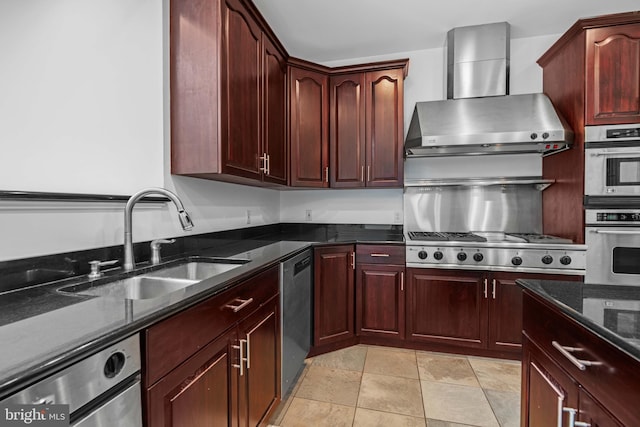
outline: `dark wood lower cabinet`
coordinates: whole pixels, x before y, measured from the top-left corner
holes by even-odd
[[[545,302],[526,289],[523,296],[523,342],[521,410],[521,427],[553,426],[614,427],[640,425],[640,412],[638,405],[640,394],[640,362],[587,329],[574,319],[560,311],[554,304]],[[595,362],[592,364],[585,364],[581,370],[565,355],[559,350],[560,345],[582,360]]]
[[[235,418],[234,407],[237,403],[231,397],[237,395],[237,380],[232,368],[234,360],[231,350],[232,343],[236,341],[236,331],[232,330],[213,341],[148,389],[146,399],[147,425],[151,427],[160,426],[187,426],[191,427],[230,426]]]
[[[196,427],[215,426],[252,427],[264,424],[280,401],[280,343],[278,283],[278,267],[257,274],[234,287],[148,328],[145,333],[145,366],[142,377],[147,389],[143,399],[146,427]]]
[[[278,305],[278,300],[276,298],[241,323],[239,329],[240,344],[245,346],[244,354],[246,359],[242,374],[239,378],[240,412],[240,426],[257,426],[263,421],[279,402],[280,378],[280,353]]]
[[[354,289],[355,253],[353,244],[317,247],[314,252],[314,346],[320,346],[338,343],[355,337],[354,312],[355,306],[354,302],[355,294]]]
[[[486,347],[486,335],[487,323],[486,308],[487,302],[483,292],[483,273],[478,272],[428,269],[409,269],[408,273],[407,294],[407,338],[414,341],[444,344],[453,344],[468,347]]]
[[[404,266],[372,264],[358,264],[356,271],[356,331],[358,336],[376,336],[386,338],[394,338],[403,339],[405,332],[405,317]]]

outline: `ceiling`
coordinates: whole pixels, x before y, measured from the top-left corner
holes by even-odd
[[[352,58],[358,58],[442,47],[444,43],[446,32],[455,27],[505,21],[511,23],[511,38],[520,38],[563,33],[579,18],[639,9],[637,0],[462,0],[434,1],[430,0],[253,0],[291,56],[321,63]]]

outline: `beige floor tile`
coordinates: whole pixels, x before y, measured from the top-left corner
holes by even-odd
[[[419,379],[417,366],[415,352],[405,352],[391,351],[384,349],[372,347],[368,350],[364,367],[364,372],[369,373],[415,379]]]
[[[428,381],[421,381],[422,391],[424,403],[424,408],[427,418],[477,426],[490,427],[497,427],[498,423],[486,398],[482,389],[474,387]]]
[[[501,427],[518,427],[520,424],[520,393],[492,390],[485,390],[485,394]]]
[[[466,357],[445,356],[438,354],[433,354],[422,352],[416,353],[419,374],[421,380],[480,387],[477,378]]]
[[[362,381],[357,406],[364,408],[407,415],[422,418],[424,417],[424,413],[419,380],[411,379],[376,374],[364,373],[362,377]]]
[[[521,374],[520,362],[509,361],[497,359],[493,359],[469,357],[469,361],[479,381],[481,387],[485,389],[497,390],[515,392],[520,392]]]
[[[383,412],[360,408],[356,408],[356,410],[353,427],[426,427],[425,419],[392,413]]]
[[[362,373],[358,372],[312,365],[308,370],[297,391],[295,397],[321,401],[349,406],[355,406],[358,398]]]
[[[348,427],[352,426],[355,412],[355,408],[341,405],[298,398],[296,397],[292,402],[281,424],[282,427],[307,427],[311,426],[318,427]]]
[[[331,368],[349,370],[362,372],[364,366],[368,348],[361,346],[354,346],[320,355],[313,357],[313,364],[317,366],[322,366]]]
[[[465,424],[454,423],[446,421],[430,419],[427,419],[427,427],[475,427]]]

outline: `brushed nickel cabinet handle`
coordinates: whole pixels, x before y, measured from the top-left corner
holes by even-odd
[[[325,167],[325,182],[329,183],[329,168],[327,167]]]
[[[589,366],[597,366],[602,364],[601,362],[593,361],[582,360],[575,357],[572,353],[581,351],[584,349],[573,347],[563,346],[556,341],[552,341],[552,345],[566,358],[575,366],[579,369],[583,371]]]
[[[253,302],[253,298],[250,298],[246,300],[242,300],[238,298],[236,301],[240,302],[240,305],[236,305],[228,304],[224,307],[229,308],[233,310],[233,312],[237,312],[241,310]]]
[[[269,154],[265,154],[266,158],[266,174],[269,175],[270,175],[270,156]]]
[[[259,170],[262,172],[266,173],[267,171],[266,158],[266,154],[262,155],[264,156],[259,156],[260,165]]]
[[[237,364],[232,364],[232,367],[239,369],[239,375],[242,376],[244,375],[244,367],[243,362],[248,360],[244,357],[243,344],[248,342],[244,339],[240,339],[238,345],[232,345],[233,350],[234,349],[238,349],[239,351],[239,363]]]
[[[351,265],[353,270],[355,270],[355,252],[352,252],[351,255]]]
[[[373,257],[389,257],[390,255],[391,254],[383,253],[371,253],[370,256]]]
[[[400,277],[401,281],[401,291],[404,291],[404,272],[399,273],[402,275]]]
[[[496,299],[496,279],[492,279],[492,298],[495,299]]]
[[[576,414],[578,413],[577,409],[568,407],[563,407],[562,409],[563,411],[568,413],[569,415],[569,426],[567,427],[591,427],[591,424],[587,422],[580,421],[576,421],[575,418]],[[561,424],[561,419],[560,422]]]
[[[360,181],[364,181],[364,166],[361,166],[361,177]]]
[[[370,165],[367,165],[367,181],[371,181],[370,174]]]
[[[485,299],[489,298],[488,297],[488,279],[485,278],[483,281],[484,286],[483,287],[483,294]]]

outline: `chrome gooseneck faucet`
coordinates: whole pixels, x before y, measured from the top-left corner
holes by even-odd
[[[152,194],[157,194],[166,196],[174,203],[177,209],[179,218],[181,225],[184,230],[192,230],[193,224],[180,199],[174,193],[162,188],[148,188],[140,191],[131,196],[127,202],[125,208],[124,217],[124,262],[123,267],[125,271],[129,271],[135,268],[135,262],[133,254],[132,229],[132,214],[134,206],[139,200],[145,196]]]

